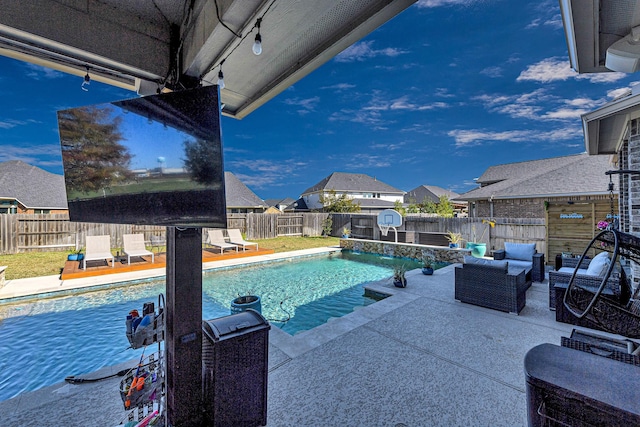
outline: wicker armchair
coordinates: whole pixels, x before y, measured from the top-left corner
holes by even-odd
[[[555,285],[558,283],[568,284],[575,268],[580,258],[562,258],[562,263],[561,268],[569,267],[572,271],[549,271],[549,306],[550,310],[556,310],[556,303],[562,303],[562,301],[556,301]],[[594,291],[598,289],[602,281],[602,277],[576,274],[576,285]],[[620,280],[622,276],[614,271],[609,279],[605,288],[610,291],[610,294],[619,296],[621,291]],[[582,269],[587,269],[592,259],[584,259],[579,267]]]
[[[507,263],[491,261],[480,263],[473,262],[465,257],[465,264],[455,267],[455,299],[467,303],[502,311],[518,314],[526,304],[526,291],[530,284],[526,278],[525,269],[514,267],[506,267]]]

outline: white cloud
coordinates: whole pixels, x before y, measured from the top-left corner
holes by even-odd
[[[502,77],[502,68],[497,66],[490,66],[492,67],[487,67],[481,70],[480,73],[489,77],[493,78],[497,78]]]
[[[626,74],[617,72],[607,73],[579,74],[570,68],[568,59],[557,57],[552,57],[541,60],[537,63],[530,65],[517,77],[516,81],[534,81],[542,83],[548,83],[554,81],[565,81],[569,79],[587,79],[594,83],[611,83],[626,77]]]
[[[386,144],[380,143],[376,143],[371,145],[371,148],[375,150],[395,151],[400,149],[404,147],[406,144],[405,142],[399,142],[397,143],[390,143]]]
[[[354,88],[357,86],[353,84],[343,83],[339,83],[332,85],[328,86],[320,87],[320,89],[326,89],[338,91],[338,92]]]
[[[542,23],[546,26],[556,29],[562,29],[564,28],[562,18],[560,14],[555,14],[554,16],[549,19],[548,19]]]
[[[448,88],[436,88],[434,94],[436,96],[446,98],[450,98],[455,97],[455,95],[450,93]]]
[[[363,168],[380,167],[390,167],[393,163],[389,156],[385,154],[379,155],[375,155],[362,153],[358,153],[350,157],[349,167],[355,170]]]
[[[585,109],[576,109],[560,108],[560,109],[553,111],[548,112],[540,117],[544,119],[555,120],[560,120],[580,118],[580,116],[589,112],[591,110]]]
[[[332,121],[346,121],[363,124],[368,126],[374,130],[386,130],[390,121],[383,119],[380,111],[363,109],[359,110],[343,109],[339,111],[332,113],[327,120]]]
[[[280,186],[290,183],[292,177],[296,175],[294,171],[298,168],[305,166],[305,162],[298,161],[294,159],[275,160],[257,159],[244,159],[226,162],[234,174],[246,185],[252,189],[259,189]]]
[[[419,0],[415,5],[419,8],[433,8],[443,6],[460,5],[464,6],[468,6],[472,4],[481,2],[483,0]]]
[[[20,160],[31,165],[42,166],[61,166],[60,153],[60,147],[58,144],[38,145],[3,145],[0,151],[0,162],[15,160]]]
[[[10,129],[15,127],[20,126],[36,123],[39,123],[36,121],[31,119],[27,120],[21,120],[8,119],[4,120],[0,120],[0,129]]]
[[[395,57],[409,52],[396,48],[391,48],[391,47],[380,49],[373,49],[372,46],[375,41],[369,40],[370,41],[357,42],[340,53],[335,57],[335,61],[340,62],[347,62],[364,61],[371,58],[380,56]]]
[[[315,107],[320,100],[321,99],[317,96],[310,98],[289,98],[282,101],[287,105],[302,107],[296,111],[301,115],[304,115],[316,110]]]
[[[581,134],[581,129],[578,127],[564,127],[547,131],[531,130],[512,130],[499,132],[482,130],[453,130],[446,133],[454,138],[456,147],[468,147],[480,145],[485,142],[533,142],[538,141],[552,142],[573,139]]]
[[[577,118],[588,111],[588,109],[597,106],[599,101],[583,97],[572,99],[564,99],[548,93],[545,89],[541,88],[534,91],[517,95],[492,95],[486,94],[472,98],[472,100],[480,101],[488,111],[507,115],[513,118],[521,118],[538,121],[561,120],[569,120]]]
[[[542,25],[550,27],[554,29],[563,29],[563,24],[562,19],[560,14],[556,14],[548,19],[537,18],[530,22],[524,29],[531,29],[539,27]]]
[[[631,94],[631,89],[626,87],[624,88],[620,88],[607,91],[607,97],[613,99],[615,99],[622,96],[627,96],[625,95]]]
[[[26,75],[36,80],[51,79],[62,78],[65,74],[56,70],[33,64],[29,63],[25,63],[25,66],[27,69]]]

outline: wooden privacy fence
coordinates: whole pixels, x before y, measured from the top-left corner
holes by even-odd
[[[249,213],[245,214],[227,214],[227,224],[228,228],[238,228],[245,234],[247,239],[259,239],[274,238],[280,236],[318,236],[322,235],[323,227],[323,221],[330,215],[326,213],[267,214],[260,213]]]
[[[151,241],[151,236],[165,236],[166,227],[113,224],[79,223],[69,221],[66,214],[33,215],[21,214],[0,214],[0,254],[9,254],[33,251],[71,251],[85,247],[86,236],[103,235],[111,236],[111,248],[119,248],[123,247],[122,238],[123,234],[143,233],[147,242]],[[227,227],[240,229],[248,239],[263,239],[281,236],[321,236],[323,229],[323,222],[330,214],[324,213],[285,214],[280,215],[251,213],[247,214],[228,214]]]
[[[0,254],[34,251],[50,250],[68,251],[81,248],[85,245],[86,235],[110,235],[112,248],[122,247],[122,235],[132,233],[143,233],[146,241],[150,241],[152,235],[163,236],[167,228],[160,226],[148,226],[82,223],[69,222],[67,215],[46,215],[0,214]],[[316,213],[275,214],[249,213],[247,214],[228,214],[227,227],[240,229],[248,239],[264,239],[282,236],[321,236],[323,232],[323,223],[330,214],[332,218],[332,235],[341,237],[343,226],[351,229],[353,237],[380,240],[380,231],[377,225],[377,214],[338,214]],[[539,252],[546,252],[546,228],[544,219],[496,219],[496,228],[491,228],[477,218],[447,218],[416,216],[408,215],[398,231],[431,232],[441,233],[449,231],[461,233],[466,240],[471,240],[475,230],[477,240],[486,228],[483,240],[490,250],[502,248],[505,241],[516,242],[535,242]]]

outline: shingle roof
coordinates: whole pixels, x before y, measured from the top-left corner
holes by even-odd
[[[459,200],[469,200],[486,199],[491,197],[495,199],[506,198],[519,198],[593,194],[608,194],[607,189],[609,178],[605,172],[614,168],[608,155],[591,156],[585,153],[576,155],[499,165],[488,168],[476,182],[486,185],[470,191],[458,197]]]
[[[318,183],[304,191],[303,195],[325,190],[324,191],[334,190],[337,192],[379,192],[404,194],[404,192],[365,174],[360,174],[335,172],[330,175]]]
[[[234,207],[266,207],[266,203],[261,199],[243,183],[231,172],[225,172],[224,176],[225,178],[225,184],[226,202],[227,208]]]
[[[455,200],[459,195],[459,194],[449,190],[447,190],[437,186],[422,185],[410,191],[405,194],[404,201],[405,203],[409,203],[413,198],[417,203],[421,203],[426,196],[430,200],[436,203],[439,202],[439,196],[446,195],[449,200]]]
[[[51,173],[37,167],[18,160],[6,161],[0,164],[0,198],[15,198],[27,208],[46,209],[67,209],[67,203],[64,176]]]
[[[267,206],[274,207],[278,205],[282,205],[286,207],[295,202],[295,200],[287,197],[288,198],[280,199],[265,199],[264,202],[265,202]]]
[[[394,208],[395,202],[374,198],[355,198],[352,202],[359,204],[361,208]]]
[[[290,211],[308,211],[309,209],[306,203],[302,197],[294,201],[285,208],[285,211],[289,212]]]

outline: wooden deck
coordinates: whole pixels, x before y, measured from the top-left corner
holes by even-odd
[[[139,257],[131,257],[131,265],[128,265],[126,256],[116,257],[115,265],[112,267],[110,262],[104,261],[88,261],[86,270],[82,270],[82,261],[66,261],[60,279],[65,280],[128,272],[161,268],[166,268],[166,252],[155,253],[155,259],[153,264],[151,261],[151,256]],[[221,260],[249,257],[275,253],[270,249],[248,249],[245,251],[226,251],[221,255],[219,249],[211,248],[207,248],[202,251],[203,263]]]

